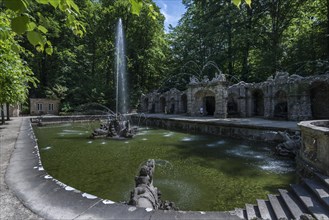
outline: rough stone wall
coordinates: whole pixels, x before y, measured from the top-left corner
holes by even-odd
[[[200,116],[200,108],[204,108],[204,114],[214,115],[215,117],[224,118],[226,117],[227,99],[227,89],[225,76],[222,74],[218,74],[210,81],[207,77],[200,81],[193,77],[190,80],[187,91],[180,91],[174,88],[164,93],[160,94],[156,92],[141,96],[141,107],[142,111],[153,113],[159,113],[180,114],[184,113],[190,115],[196,116]],[[153,110],[150,106],[154,106]]]
[[[227,88],[225,76],[222,74],[217,75],[211,80],[205,78],[201,81],[192,76],[187,91],[181,91],[174,89],[161,94],[154,92],[141,97],[142,111],[153,113],[164,113],[164,105],[167,105],[167,113],[178,114],[184,113],[194,116],[200,116],[200,108],[203,107],[207,115],[207,110],[215,111],[209,115],[220,118],[233,117],[262,117],[271,119],[290,120],[298,121],[316,118],[329,118],[329,74],[316,76],[302,77],[298,75],[290,75],[285,72],[279,72],[273,77],[269,77],[266,81],[259,83],[250,83],[240,82]]]
[[[299,167],[303,167],[307,164],[311,164],[313,168],[315,168],[319,171],[329,176],[329,120],[317,120],[315,121],[303,121],[298,124],[301,130],[302,140],[302,144],[299,156],[301,160]]]
[[[329,109],[329,95],[320,97],[319,100],[311,100],[312,96],[311,91],[313,89],[319,89],[313,84],[317,83],[321,83],[322,94],[328,92],[329,78],[329,74],[322,75],[318,76],[302,77],[298,75],[290,75],[284,72],[279,72],[273,77],[269,77],[265,82],[257,83],[247,83],[241,82],[237,84],[233,85],[228,88],[228,98],[232,97],[228,101],[228,106],[232,106],[235,104],[229,104],[234,101],[237,106],[237,112],[235,116],[244,117],[261,116],[265,118],[269,118],[289,120],[299,121],[314,118],[314,113],[312,113],[312,106],[317,105],[319,109]],[[256,113],[257,102],[264,109],[258,116]],[[228,114],[234,116],[231,111],[228,111]]]

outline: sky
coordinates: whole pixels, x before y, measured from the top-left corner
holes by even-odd
[[[154,0],[154,1],[158,6],[160,8],[161,12],[165,17],[165,27],[167,32],[168,30],[168,28],[169,24],[170,24],[175,27],[183,14],[186,10],[184,5],[182,4],[182,0]]]

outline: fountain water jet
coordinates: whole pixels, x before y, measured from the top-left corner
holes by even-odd
[[[101,137],[122,138],[131,138],[136,133],[137,127],[130,127],[130,121],[125,118],[124,114],[128,113],[128,93],[126,64],[125,45],[125,40],[123,28],[122,19],[120,18],[117,25],[115,48],[115,60],[116,82],[116,110],[115,114],[111,113],[108,118],[107,122],[100,125],[100,128],[95,129],[91,136],[93,138]]]
[[[124,114],[128,112],[128,101],[127,97],[128,93],[127,88],[127,76],[126,65],[125,44],[125,38],[123,28],[122,20],[121,17],[118,21],[116,35],[116,45],[115,43],[116,49],[115,57],[116,85],[116,114],[120,114],[118,113]]]

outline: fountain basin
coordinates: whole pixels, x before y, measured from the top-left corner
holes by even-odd
[[[88,139],[89,131],[85,130],[87,124],[77,123],[75,128],[69,124],[57,125],[53,128],[45,126],[36,128],[41,156],[43,164],[50,175],[73,187],[105,199],[113,201],[128,201],[130,191],[133,187],[133,179],[140,164],[149,158],[154,158],[158,167],[155,176],[155,186],[159,188],[163,195],[164,200],[174,201],[181,210],[201,210],[205,211],[228,210],[243,206],[247,202],[252,202],[257,198],[264,197],[273,190],[280,186],[283,188],[295,180],[292,176],[294,168],[285,166],[285,161],[270,157],[271,151],[266,145],[225,139],[215,136],[206,136],[161,130],[141,129],[134,139],[125,141],[105,140],[100,139],[92,140]],[[46,130],[50,131],[48,136]]]

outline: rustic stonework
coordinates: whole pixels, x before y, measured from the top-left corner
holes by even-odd
[[[183,114],[187,114],[193,116],[200,116],[200,108],[203,108],[203,115],[213,115],[220,118],[225,118],[226,116],[227,89],[225,76],[223,74],[219,74],[214,77],[211,81],[207,78],[205,78],[201,81],[193,77],[191,77],[188,89],[184,91],[180,91],[174,88],[162,94],[155,92],[145,95],[141,96],[141,110],[145,112],[154,113]]]
[[[211,81],[206,77],[201,81],[192,76],[187,90],[181,91],[174,89],[161,94],[154,92],[141,97],[142,111],[152,113],[167,113],[180,114],[185,113],[192,116],[200,115],[200,107],[204,109],[204,115],[212,115],[219,118],[234,117],[262,117],[272,119],[290,120],[297,121],[312,119],[320,119],[329,118],[329,74],[315,76],[303,77],[295,74],[290,76],[285,72],[279,72],[273,77],[269,77],[266,81],[259,83],[249,83],[241,82],[227,87],[227,82],[223,74],[216,75]]]
[[[299,166],[302,167],[306,164],[310,164],[314,168],[323,173],[329,176],[329,120],[318,120],[314,121],[303,121],[298,124],[301,130],[302,138],[302,145],[299,156],[300,158]]]

